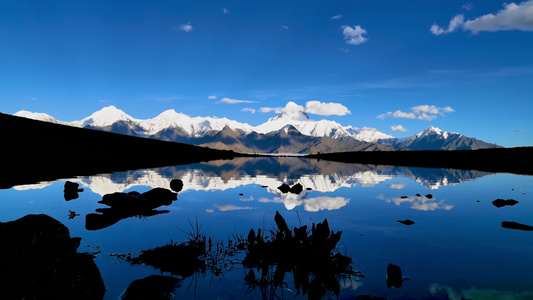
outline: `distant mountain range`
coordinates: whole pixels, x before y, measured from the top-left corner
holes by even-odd
[[[47,114],[19,111],[14,115],[22,117],[77,127],[94,129],[123,134],[184,143],[219,149],[250,153],[304,153],[356,151],[432,150],[460,150],[490,148],[501,148],[501,146],[465,136],[458,133],[447,132],[434,127],[430,127],[414,136],[399,139],[372,128],[355,128],[351,126],[343,126],[333,121],[323,120],[313,122],[305,112],[283,112],[256,127],[225,118],[203,117],[190,117],[172,110],[165,111],[153,119],[142,120],[133,118],[114,106],[108,106],[79,121],[69,122],[62,122]]]

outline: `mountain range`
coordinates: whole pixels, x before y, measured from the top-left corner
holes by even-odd
[[[173,110],[167,110],[152,119],[135,119],[114,106],[108,106],[79,121],[67,122],[60,121],[47,114],[24,111],[16,112],[16,116],[76,127],[94,129],[129,135],[190,144],[218,149],[247,153],[321,153],[351,151],[434,150],[464,150],[488,148],[501,148],[501,146],[430,126],[425,130],[411,137],[399,139],[372,128],[357,128],[350,126],[343,126],[333,121],[326,120],[314,121],[304,112],[291,108],[297,104],[289,102],[283,111],[263,124],[254,126],[225,118],[207,117],[191,117]]]

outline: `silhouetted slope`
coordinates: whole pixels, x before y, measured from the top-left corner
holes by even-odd
[[[231,159],[236,154],[232,151],[224,151],[171,142],[136,137],[95,130],[85,129],[39,121],[8,115],[0,113],[0,128],[6,130],[2,133],[0,152],[2,172],[0,176],[0,187],[8,187],[16,183],[26,183],[72,176],[171,165],[185,164],[216,159]]]
[[[312,155],[306,157],[311,158],[315,158],[343,162],[370,164],[380,164],[402,166],[429,167],[430,168],[446,168],[472,170],[495,172],[504,172],[533,175],[533,164],[531,158],[533,155],[533,147],[519,147],[515,148],[501,148],[472,150],[436,151],[394,151],[368,152],[342,152]]]

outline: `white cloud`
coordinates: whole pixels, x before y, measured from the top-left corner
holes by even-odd
[[[272,112],[279,113],[308,113],[318,115],[327,116],[334,115],[341,116],[351,114],[350,110],[343,105],[338,103],[331,102],[327,103],[314,100],[306,102],[306,107],[297,104],[291,101],[288,102],[285,107],[263,107],[258,110],[259,112],[266,113]]]
[[[447,30],[435,24],[431,25],[430,32],[435,35],[440,35],[450,33],[455,31],[461,27],[464,23],[464,16],[460,14],[455,16],[450,20]]]
[[[288,26],[284,25],[283,25],[279,27],[279,28],[283,30],[287,30],[290,28]]]
[[[207,97],[209,98],[208,99],[212,100],[217,99],[217,96],[211,95]]]
[[[329,103],[325,103],[314,100],[315,101],[307,101],[306,106],[305,112],[313,114],[326,116],[333,115],[341,116],[352,113],[346,107],[339,103],[335,103],[331,102]]]
[[[358,45],[363,43],[367,41],[368,39],[364,37],[363,38],[363,34],[367,34],[367,31],[358,25],[353,26],[355,27],[351,27],[347,25],[343,25],[345,26],[342,26],[344,39],[345,39],[347,44],[354,45]]]
[[[473,4],[471,3],[467,3],[469,4],[465,4],[461,7],[464,9],[468,11],[471,11],[473,8]]]
[[[229,10],[227,8],[223,8],[223,13],[225,14],[229,14]]]
[[[32,97],[31,100],[35,101],[40,100],[36,97]]]
[[[259,110],[259,112],[266,113],[272,112],[281,113],[282,109],[281,107],[269,108],[271,107],[261,107]]]
[[[241,109],[241,111],[246,112],[252,112],[250,113],[255,114],[256,110],[257,109],[248,108],[245,108]]]
[[[399,110],[392,112],[388,112],[377,116],[377,118],[382,119],[387,118],[385,117],[402,118],[432,121],[438,116],[445,116],[446,113],[450,113],[455,111],[449,106],[440,108],[440,107],[431,106],[427,105],[422,105],[418,106],[412,107],[412,112],[403,112]]]
[[[340,15],[336,15],[330,18],[333,20],[337,20],[342,18],[343,16],[339,14]]]
[[[498,31],[510,30],[533,31],[533,0],[529,0],[517,4],[513,2],[504,4],[504,8],[495,14],[487,14],[474,19],[465,21],[463,15],[457,15],[452,18],[447,29],[445,29],[435,24],[431,25],[430,32],[436,35],[440,35],[456,31],[460,28],[476,33],[483,31],[493,32]],[[462,7],[468,10],[467,6]]]
[[[407,132],[408,130],[401,125],[392,125],[394,126],[390,126],[390,128],[392,131]]]
[[[244,100],[239,100],[227,98],[225,98],[227,97],[223,98],[219,101],[217,103],[233,104],[244,103],[256,103],[256,101]]]
[[[490,14],[484,15],[475,19],[465,22],[464,28],[473,32],[474,33],[481,31],[491,31],[512,30],[533,31],[533,0],[529,0],[518,4],[512,3],[504,4],[504,8],[495,14],[497,15]]]
[[[421,106],[416,106],[412,108],[414,112],[418,114],[423,113],[427,113],[436,115],[437,114],[443,116],[444,116],[444,113],[448,113],[453,112],[455,111],[449,106],[441,108],[433,106],[425,105],[419,105]]]
[[[171,28],[178,31],[182,31],[189,32],[193,30],[193,29],[192,25],[188,24],[182,24],[179,26],[174,26]]]

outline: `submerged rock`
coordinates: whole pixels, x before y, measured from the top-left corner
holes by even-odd
[[[415,222],[411,220],[407,219],[408,220],[400,220],[396,221],[398,222],[405,225],[409,226],[415,224]]]
[[[107,208],[96,209],[96,213],[86,215],[86,230],[96,230],[108,227],[123,219],[131,217],[147,217],[170,212],[166,210],[154,210],[164,205],[170,205],[175,200],[177,200],[177,194],[169,190],[162,188],[155,188],[142,194],[135,191],[127,193],[118,192],[104,195],[102,201],[97,202],[111,207]]]
[[[528,231],[533,231],[533,226],[523,224],[515,222],[507,221],[503,221],[501,225],[502,227],[503,228],[519,230]]]
[[[173,299],[174,291],[180,286],[181,280],[171,276],[153,275],[145,278],[136,280],[132,282],[121,297],[122,300],[129,300],[160,299],[160,300],[167,299]]]
[[[58,221],[46,215],[40,215],[28,215],[18,220],[0,224],[0,238],[3,242],[0,252],[0,298],[13,299],[103,299],[105,287],[99,271],[90,254],[77,253],[81,238],[71,238],[68,228]]]
[[[138,212],[127,211],[123,211],[119,209],[107,208],[103,208],[99,209],[96,209],[96,213],[91,213],[86,215],[86,219],[85,228],[92,231],[97,230],[103,229],[113,225],[117,223],[121,220],[126,219],[132,217],[141,217],[145,218],[161,214],[169,213],[169,210],[153,210]]]
[[[503,199],[497,199],[493,201],[492,204],[498,208],[500,208],[506,206],[513,206],[520,202],[516,201],[518,200],[510,199],[505,200]]]

